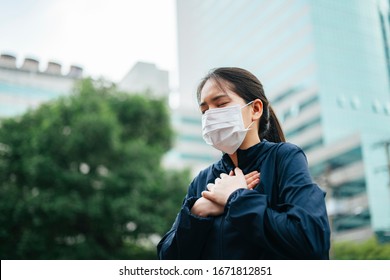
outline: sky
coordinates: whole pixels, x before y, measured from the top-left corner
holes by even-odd
[[[25,57],[30,57],[40,61],[40,70],[45,71],[48,61],[53,61],[61,64],[63,74],[68,73],[70,65],[82,66],[85,75],[95,78],[103,77],[114,82],[119,82],[134,65],[138,61],[155,63],[158,68],[170,71],[170,81],[172,88],[177,84],[177,65],[176,12],[175,0],[0,0],[0,53],[14,55],[17,59],[17,66],[21,65]]]

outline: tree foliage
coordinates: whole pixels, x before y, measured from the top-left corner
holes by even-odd
[[[334,245],[334,258],[341,260],[390,260],[390,243],[386,243],[382,244],[378,242],[376,238],[371,238],[362,243],[346,242],[339,242]]]
[[[169,229],[180,205],[189,181],[189,172],[166,170],[160,164],[163,155],[170,149],[173,137],[168,111],[165,101],[118,92],[113,86],[106,86],[86,78],[78,87],[73,94],[45,104],[18,117],[1,120],[0,133],[0,254],[2,259],[135,259],[156,258],[155,247],[145,247],[153,236],[160,236]]]

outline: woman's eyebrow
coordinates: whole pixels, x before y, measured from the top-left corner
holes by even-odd
[[[230,98],[228,94],[224,93],[222,94],[217,95],[213,97],[212,97],[210,101],[213,102],[217,101],[217,100],[222,98],[224,97],[228,97]],[[203,101],[203,102],[199,104],[199,107],[203,107],[207,105],[207,102]]]

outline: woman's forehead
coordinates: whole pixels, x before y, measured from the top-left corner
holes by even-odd
[[[232,95],[238,95],[231,89],[231,85],[227,82],[223,80],[209,79],[208,79],[201,90],[200,99],[202,101],[207,98],[214,95],[219,95],[224,94],[229,96],[232,97]]]

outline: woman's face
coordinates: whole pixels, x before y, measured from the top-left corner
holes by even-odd
[[[219,108],[232,106],[237,104],[242,106],[246,105],[246,101],[237,94],[229,89],[229,86],[222,81],[220,81],[224,89],[222,89],[213,79],[208,79],[203,87],[201,91],[200,98],[199,106],[202,113],[203,114],[209,109]],[[242,108],[243,119],[245,127],[247,127],[251,124],[252,120],[250,106]]]

